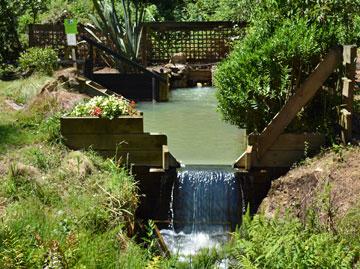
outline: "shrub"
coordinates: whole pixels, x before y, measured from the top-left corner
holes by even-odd
[[[21,69],[25,71],[30,70],[44,74],[51,75],[56,68],[58,59],[57,54],[53,49],[49,48],[38,48],[34,47],[29,49],[19,57],[19,62]]]
[[[357,22],[356,15],[360,10],[360,1],[338,1],[334,0],[320,1],[259,1],[251,10],[250,21],[246,37],[237,43],[233,51],[226,60],[219,65],[215,77],[215,84],[218,90],[219,109],[222,113],[225,120],[249,131],[261,131],[299,86],[309,75],[314,68],[331,47],[340,44],[352,43],[357,41],[357,34],[354,30]],[[334,107],[339,104],[339,95],[331,94],[331,90],[323,90],[316,97],[313,103],[300,113],[292,126],[292,130],[305,131],[314,131],[326,129],[336,117]],[[340,77],[334,76],[328,80],[327,86],[334,90]]]

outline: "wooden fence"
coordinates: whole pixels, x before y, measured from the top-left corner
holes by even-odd
[[[145,66],[169,62],[170,57],[175,53],[181,52],[185,53],[190,63],[212,63],[220,61],[228,54],[233,40],[242,36],[244,31],[245,23],[219,22],[188,22],[184,23],[172,22],[163,22],[161,23],[143,23],[141,33],[141,43],[140,60]],[[66,37],[63,24],[33,24],[29,26],[29,43],[30,47],[51,47],[57,50],[61,59],[65,59],[68,52],[66,44]],[[78,45],[76,51],[78,60],[84,60],[88,52],[88,48],[85,44],[80,42],[79,35],[84,35],[91,37],[83,25],[79,25]],[[115,50],[115,47],[109,38],[99,32],[95,33],[108,48]],[[100,56],[98,61],[101,62]]]
[[[142,29],[141,52],[141,59],[144,65],[149,65],[167,63],[172,55],[176,53],[184,53],[187,57],[188,62],[193,63],[214,63],[220,61],[226,57],[230,50],[231,44],[234,40],[241,37],[244,33],[244,28],[246,24],[243,22],[238,23],[228,22],[161,22],[159,23],[144,23]]]
[[[68,48],[66,41],[66,36],[64,26],[63,24],[30,24],[29,27],[29,47],[50,47],[57,51],[60,59],[63,60],[67,60],[67,55],[71,53]],[[88,54],[89,49],[87,44],[83,40],[82,42],[81,36],[86,36],[91,38],[91,34],[86,31],[84,25],[79,24],[78,29],[77,41],[76,52],[77,57],[80,61],[84,61]],[[111,49],[115,47],[109,38],[97,31],[92,30],[100,39],[105,45]],[[101,57],[96,57],[99,55],[94,55],[95,59],[99,64],[103,64]]]

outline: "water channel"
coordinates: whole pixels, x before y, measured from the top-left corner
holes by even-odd
[[[179,169],[177,178],[173,187],[171,211],[172,221],[168,228],[161,230],[163,237],[171,252],[182,257],[193,255],[202,248],[218,247],[228,239],[228,232],[234,229],[235,225],[239,223],[241,217],[243,197],[241,187],[231,168],[231,164],[238,158],[245,148],[245,130],[241,130],[222,121],[220,113],[216,111],[217,107],[217,101],[215,95],[216,89],[211,87],[177,89],[172,91],[169,102],[165,103],[138,103],[138,109],[144,112],[144,123],[146,132],[165,133],[168,138],[169,151],[186,167]]]
[[[171,91],[169,102],[161,103],[144,102],[138,104],[138,109],[144,112],[144,119],[145,131],[150,132],[165,133],[168,138],[169,149],[176,159],[187,165],[189,164],[214,165],[231,165],[238,158],[245,148],[245,131],[226,123],[221,119],[221,115],[217,110],[217,101],[215,95],[216,89],[212,87],[197,87],[195,88],[178,89]]]

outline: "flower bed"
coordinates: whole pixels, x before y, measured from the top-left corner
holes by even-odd
[[[136,110],[134,101],[130,101],[126,99],[121,97],[111,96],[107,97],[101,96],[97,96],[84,103],[78,104],[69,115],[70,116],[80,117],[91,116],[110,119],[110,120],[124,115],[131,116],[139,116],[140,112]]]

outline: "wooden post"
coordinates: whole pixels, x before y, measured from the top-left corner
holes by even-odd
[[[357,47],[354,45],[348,45],[343,47],[343,63],[345,72],[345,76],[342,80],[343,87],[342,88],[342,104],[343,102],[342,109],[340,110],[340,114],[341,138],[343,143],[347,143],[351,141],[352,135],[352,125],[353,103],[353,95],[355,81],[356,69]]]

